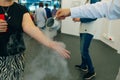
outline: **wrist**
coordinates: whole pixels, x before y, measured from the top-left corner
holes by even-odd
[[[71,15],[70,9],[68,8],[67,8],[64,13],[64,15],[69,16]]]
[[[49,41],[48,43],[48,47],[52,49],[53,49],[53,44],[54,46],[53,41]]]

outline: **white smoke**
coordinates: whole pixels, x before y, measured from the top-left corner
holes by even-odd
[[[120,68],[119,66],[119,71],[117,75],[116,80],[120,80]]]
[[[26,51],[25,59],[26,61],[25,73],[24,80],[55,80],[53,79],[58,80],[70,80],[71,75],[70,75],[68,67],[67,61],[56,52],[42,45],[40,45],[35,41],[32,39],[27,37],[26,39],[27,41],[26,46],[27,44],[27,49],[29,46],[29,50],[28,48]],[[49,38],[53,39],[53,37],[57,35],[57,31],[53,30],[51,30],[47,29],[43,31]],[[63,45],[64,48],[65,46],[65,44],[61,42],[58,42]]]

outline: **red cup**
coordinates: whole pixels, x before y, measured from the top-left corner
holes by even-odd
[[[5,15],[4,14],[0,14],[0,19],[5,20]]]

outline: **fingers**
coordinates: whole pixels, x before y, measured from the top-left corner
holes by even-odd
[[[7,28],[3,29],[0,29],[0,32],[6,32],[7,30]]]
[[[57,51],[59,54],[60,55],[65,58],[68,59],[70,59],[70,52],[68,50],[64,49],[64,50]]]
[[[6,32],[7,30],[7,25],[8,25],[6,21],[5,20],[1,20],[0,18],[0,32]]]
[[[65,16],[63,11],[61,10],[63,9],[61,9],[57,11],[56,16],[57,19],[61,20],[65,19]]]
[[[56,51],[62,56],[67,59],[71,58],[70,57],[70,52],[64,48],[60,46],[56,47],[57,50]]]
[[[61,19],[66,19],[64,18],[70,16],[70,9],[59,9],[56,14],[56,18]]]
[[[71,19],[74,21],[75,21],[75,18]]]
[[[70,52],[67,50],[65,50],[64,56],[66,59],[70,59]]]
[[[75,22],[80,22],[80,18],[73,18],[72,20]]]
[[[50,48],[51,48],[56,51],[58,52],[58,54],[67,59],[71,58],[70,57],[70,52],[69,51],[65,49],[65,45],[55,41],[52,41],[50,44]]]
[[[0,19],[0,23],[8,23],[4,20]]]

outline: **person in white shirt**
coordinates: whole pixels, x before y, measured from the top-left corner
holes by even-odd
[[[116,19],[120,19],[120,0],[108,0],[110,1],[106,1],[98,2],[94,4],[87,4],[85,5],[72,8],[60,9],[58,10],[56,14],[58,19],[65,19],[65,17],[71,16],[73,18],[101,18],[105,17],[103,18],[113,19],[111,20]]]
[[[39,4],[39,8],[35,10],[35,19],[36,23],[39,28],[44,29],[45,27],[45,25],[47,18],[46,12],[44,8],[43,7],[43,3],[41,1]]]
[[[85,5],[72,8],[63,9],[59,9],[56,14],[57,18],[62,20],[63,19],[64,19],[69,16],[71,16],[73,18],[107,18],[111,20],[120,19],[120,0],[110,0],[105,2],[101,1],[103,2],[98,2],[94,4],[87,4]],[[116,80],[120,80],[120,68],[116,79]]]

